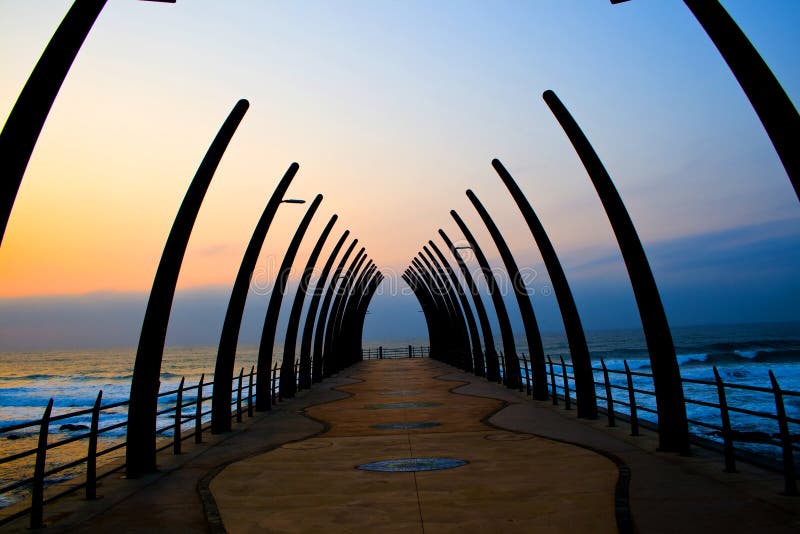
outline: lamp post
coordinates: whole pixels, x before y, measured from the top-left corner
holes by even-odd
[[[773,144],[793,186],[796,194],[800,200],[800,146],[797,141],[800,137],[800,115],[774,74],[744,33],[718,0],[683,0],[704,29],[726,62],[750,101]],[[611,4],[619,4],[629,0],[611,0]]]
[[[0,181],[0,245],[2,240],[21,182],[35,146],[50,110],[76,56],[107,0],[75,0],[45,49],[22,90],[0,134],[0,163],[2,170]],[[176,0],[142,0],[163,3],[175,3]]]
[[[303,204],[304,200],[283,198],[299,168],[298,163],[292,163],[276,187],[256,226],[246,249],[232,289],[222,329],[215,365],[215,380],[212,395],[211,429],[213,434],[231,431],[231,416],[230,403],[235,357],[242,318],[249,289],[249,284],[269,228],[281,204]]]
[[[270,298],[259,345],[257,364],[256,399],[256,411],[265,411],[271,409],[270,384],[270,372],[272,368],[274,345],[278,318],[290,271],[304,235],[322,200],[322,194],[317,194],[300,223],[287,249],[280,267]]]

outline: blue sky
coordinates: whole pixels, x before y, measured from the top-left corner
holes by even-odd
[[[98,344],[135,343],[146,295],[173,214],[209,139],[237,98],[247,97],[252,104],[202,208],[182,273],[174,324],[204,324],[202,344],[221,324],[225,300],[252,226],[279,176],[292,160],[302,167],[289,195],[308,198],[321,191],[326,199],[309,235],[317,233],[334,211],[383,268],[399,272],[439,227],[458,238],[448,210],[460,212],[497,266],[499,257],[463,191],[471,187],[497,221],[519,263],[540,273],[532,288],[548,282],[526,227],[489,163],[497,156],[514,175],[544,223],[563,262],[587,328],[636,327],[638,321],[629,284],[608,222],[580,162],[540,96],[553,88],[576,117],[605,162],[638,227],[673,325],[764,320],[797,320],[800,206],[759,120],[718,52],[682,2],[635,0],[615,7],[605,0],[554,0],[486,2],[296,2],[180,0],[174,5],[115,0],[101,14],[56,102],[22,186],[0,257],[0,348],[92,343],[92,320],[119,316],[118,337],[96,336]],[[70,4],[65,0],[0,3],[0,115],[6,116],[49,36]],[[800,95],[800,3],[789,0],[724,0],[725,6],[757,47],[795,103]],[[367,336],[418,335],[423,327],[414,299],[380,297],[368,322]],[[259,263],[281,255],[302,211],[281,212]],[[538,294],[533,302],[545,330],[561,329],[553,298]],[[254,295],[246,319],[256,326],[263,319],[264,295]],[[203,316],[191,316],[202,307],[177,307],[194,299],[209,303]],[[100,228],[136,239],[109,241]],[[303,263],[313,243],[305,243],[296,262]],[[192,332],[173,340],[191,343]],[[69,319],[74,328],[58,329]]]

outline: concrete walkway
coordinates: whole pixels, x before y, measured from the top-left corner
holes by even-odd
[[[739,463],[739,474],[724,473],[721,455],[695,448],[690,458],[656,452],[656,436],[646,431],[632,438],[626,425],[608,429],[604,421],[577,420],[573,411],[526,399],[523,395],[428,359],[365,361],[264,414],[234,425],[234,432],[221,436],[206,435],[204,445],[185,444],[184,455],[159,455],[159,473],[133,481],[110,476],[102,481],[99,500],[87,502],[76,495],[45,505],[45,520],[48,532],[258,532],[359,531],[366,532],[445,531],[506,532],[511,527],[537,532],[784,532],[800,532],[800,499],[781,496],[782,476]],[[450,458],[467,462],[463,465],[435,472],[378,472],[357,470],[356,466],[375,461],[425,457]],[[4,527],[4,531],[27,531],[25,519]],[[422,428],[408,428],[413,423],[425,423]]]
[[[307,410],[308,415],[328,422],[332,428],[321,436],[285,446],[229,466],[213,479],[211,489],[226,528],[231,532],[490,532],[527,530],[533,527],[539,532],[617,532],[613,500],[618,468],[608,458],[586,449],[524,434],[498,430],[480,421],[504,406],[499,400],[459,395],[448,391],[459,384],[433,378],[452,370],[431,360],[405,359],[363,362],[351,376],[364,382],[337,388],[353,396]],[[410,472],[366,471],[355,467],[378,461],[421,458],[454,459],[468,463],[450,469]]]

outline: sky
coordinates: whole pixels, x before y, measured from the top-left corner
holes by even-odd
[[[216,344],[229,292],[252,229],[279,178],[294,160],[301,168],[286,196],[310,200],[319,192],[325,197],[296,259],[295,279],[322,229],[334,212],[340,217],[322,254],[324,259],[343,230],[350,229],[387,277],[367,319],[365,337],[386,339],[425,336],[419,305],[397,278],[418,250],[442,228],[455,240],[463,239],[448,211],[458,210],[498,269],[500,255],[463,191],[473,189],[495,219],[519,264],[528,270],[533,303],[543,331],[563,329],[546,274],[525,223],[489,162],[497,156],[515,177],[541,219],[561,259],[587,329],[634,327],[640,325],[629,283],[611,228],[582,165],[540,95],[550,88],[565,102],[603,159],[630,212],[650,260],[672,325],[799,320],[800,214],[797,197],[752,107],[711,41],[681,1],[634,0],[614,7],[607,0],[451,1],[429,2],[352,1],[180,0],[175,4],[111,0],[98,18],[53,106],[24,177],[0,251],[0,350],[135,345],[148,292],[175,213],[207,147],[238,98],[251,102],[206,195],[184,259],[169,335],[171,344]],[[71,3],[64,0],[0,0],[0,116],[6,118],[40,54]],[[795,104],[800,94],[800,3],[793,0],[723,0],[723,4],[754,43]],[[307,205],[282,205],[267,237],[249,298],[241,341],[257,343],[273,274]],[[522,330],[513,300],[508,300],[515,329]],[[283,322],[292,299],[284,299]]]

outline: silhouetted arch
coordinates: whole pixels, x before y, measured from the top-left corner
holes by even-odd
[[[483,335],[485,363],[486,368],[484,374],[478,374],[479,367],[476,363],[476,373],[480,376],[485,376],[490,381],[495,382],[499,380],[499,357],[496,350],[493,334],[486,310],[479,292],[478,287],[466,264],[453,243],[443,230],[440,228],[438,232],[456,260],[469,289],[480,322]]]
[[[270,376],[272,368],[274,345],[278,319],[282,302],[292,265],[302,240],[309,225],[322,200],[322,195],[317,195],[303,218],[294,235],[285,254],[281,265],[270,297],[259,346],[257,365],[256,398],[256,411],[268,411],[271,407],[270,384]]]
[[[681,378],[669,325],[652,271],[635,228],[622,200],[601,160],[575,120],[553,91],[548,90],[542,96],[572,143],[596,189],[616,236],[630,279],[640,314],[651,363],[658,415],[660,449],[664,451],[683,452],[689,451],[688,428]]]
[[[322,380],[325,375],[325,369],[323,357],[324,351],[324,335],[329,316],[329,312],[340,275],[358,241],[356,238],[350,245],[341,259],[329,282],[327,290],[321,306],[315,328],[313,356],[313,365],[312,382],[318,382]]]
[[[105,5],[107,0],[76,0],[70,8],[45,49],[22,90],[0,134],[0,161],[3,167],[0,195],[0,245],[2,240],[21,182],[46,119],[71,66],[94,23]]]
[[[580,318],[572,293],[563,269],[548,235],[527,199],[512,177],[499,160],[495,159],[492,164],[511,194],[522,214],[537,244],[548,272],[563,320],[574,372],[578,417],[593,419],[597,418],[597,405],[592,365],[589,350]]]
[[[363,349],[362,345],[364,324],[367,311],[374,295],[384,278],[383,273],[377,272],[369,282],[359,305],[354,331],[355,338],[358,342],[357,346],[354,346],[355,354],[358,360],[363,359]]]
[[[747,96],[766,130],[795,190],[796,195],[800,200],[800,149],[797,144],[800,137],[800,115],[778,80],[753,45],[718,0],[683,0],[693,13],[721,54]]]
[[[408,269],[401,277],[408,285],[420,305],[420,310],[423,314],[425,319],[428,332],[429,344],[429,353],[432,358],[434,357],[434,349],[435,345],[434,336],[434,327],[430,312],[428,305],[421,296],[419,288],[416,281]]]
[[[342,301],[343,296],[349,291],[349,284],[352,280],[353,275],[362,264],[366,257],[364,247],[362,247],[357,254],[351,263],[336,291],[335,297],[329,314],[327,318],[324,333],[322,358],[323,364],[323,376],[328,377],[335,371],[333,367],[335,363],[332,359],[331,348],[332,350],[332,340],[334,332],[334,327]],[[335,287],[336,280],[332,280],[332,283]]]
[[[428,249],[424,245],[423,250],[429,256],[430,260],[422,253],[418,254],[419,258],[424,262],[435,283],[440,289],[443,299],[451,312],[453,322],[451,326],[456,343],[452,347],[458,351],[458,357],[453,360],[458,366],[467,371],[472,372],[470,363],[471,361],[471,346],[465,318],[458,301],[455,296],[455,292],[438,263],[434,266],[435,259]]]
[[[329,234],[338,218],[337,214],[333,215],[323,230],[308,259],[300,280],[290,313],[286,331],[281,369],[280,387],[283,398],[290,398],[294,396],[297,383],[294,376],[296,339],[300,321],[302,309],[306,293],[315,264]]]
[[[301,344],[299,372],[300,372],[299,387],[302,389],[307,389],[311,387],[312,381],[312,362],[311,357],[312,339],[315,323],[320,302],[330,271],[341,248],[349,235],[349,230],[345,230],[329,255],[314,289],[307,313],[304,325]],[[317,374],[321,372],[321,368],[317,369],[314,365],[313,374]]]
[[[470,371],[479,376],[484,376],[485,373],[483,359],[483,353],[480,335],[471,307],[467,299],[463,288],[454,271],[444,255],[432,240],[429,240],[429,244],[439,259],[439,263],[443,266],[449,277],[459,299],[467,322],[471,339],[472,351],[472,365]]]
[[[300,167],[297,163],[292,163],[276,187],[256,225],[242,259],[231,293],[222,329],[215,365],[215,379],[212,396],[212,413],[211,426],[212,434],[231,431],[231,398],[236,349],[251,278],[269,228],[288,188]]]
[[[463,369],[470,373],[474,373],[473,358],[473,353],[475,349],[472,343],[478,342],[477,350],[480,350],[480,339],[476,330],[474,331],[477,327],[468,304],[466,309],[464,309],[465,298],[457,292],[462,289],[460,284],[454,285],[442,266],[434,255],[426,245],[423,249],[430,259],[431,263],[446,286],[454,307],[458,312],[464,344]],[[432,241],[428,241],[435,247]]]
[[[452,352],[453,348],[456,343],[452,329],[453,320],[452,315],[442,296],[436,288],[430,275],[426,271],[417,257],[412,260],[410,269],[416,276],[421,288],[431,301],[440,341],[438,345],[436,358],[449,364],[452,359]]]
[[[451,215],[454,219],[472,248],[486,281],[497,315],[504,348],[505,377],[503,382],[510,388],[519,388],[521,384],[521,377],[518,358],[510,322],[505,305],[496,280],[491,270],[489,263],[473,235],[455,210],[451,210]]]
[[[533,379],[533,385],[532,396],[540,401],[548,398],[547,376],[541,335],[527,288],[512,254],[501,233],[489,214],[472,190],[467,190],[466,194],[476,209],[487,228],[500,254],[510,279],[511,285],[519,307],[530,355]]]
[[[212,142],[189,187],[177,214],[166,242],[154,280],[144,318],[137,351],[131,384],[127,432],[126,461],[126,471],[129,478],[156,470],[156,423],[157,401],[160,384],[160,371],[172,302],[186,248],[198,213],[208,187],[227,147],[249,106],[247,100],[242,99],[237,102]]]

